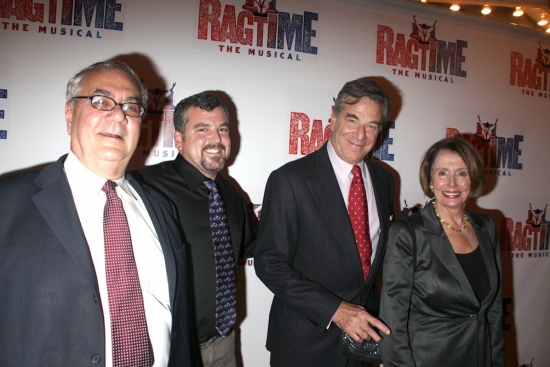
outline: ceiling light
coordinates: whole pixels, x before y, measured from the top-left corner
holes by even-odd
[[[543,26],[547,24],[548,24],[549,21],[548,20],[545,15],[545,13],[543,13],[540,15],[540,19],[537,24],[541,26]]]
[[[516,7],[514,13],[513,11],[513,16],[518,17],[522,16],[524,13],[521,7],[517,6],[519,7]]]
[[[546,30],[547,33],[550,33],[550,28],[549,26]]]
[[[421,0],[421,3],[425,3],[428,1],[426,0]]]
[[[481,11],[481,12],[483,15],[487,15],[491,13],[492,10],[491,9],[489,6],[490,5],[485,4]]]
[[[454,3],[450,6],[450,10],[455,11],[461,10],[460,9],[460,5],[456,4],[458,3]]]

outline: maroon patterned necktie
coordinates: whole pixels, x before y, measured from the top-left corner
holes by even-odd
[[[360,167],[355,164],[352,169],[353,178],[350,188],[348,200],[348,212],[354,233],[362,265],[364,278],[365,280],[369,273],[371,265],[372,245],[370,235],[368,212],[368,207],[365,189]]]
[[[107,286],[112,338],[113,356],[113,367],[131,366],[148,367],[154,365],[154,356],[148,333],[141,289],[134,257],[130,233],[128,224],[121,200],[117,195],[115,189],[117,184],[109,179],[101,189],[106,193],[107,199],[104,211],[104,239]]]

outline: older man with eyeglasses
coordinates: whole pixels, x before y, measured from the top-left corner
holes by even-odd
[[[2,200],[0,230],[0,362],[3,367],[64,366],[193,366],[195,353],[189,338],[185,258],[185,252],[173,206],[160,194],[136,182],[125,170],[136,147],[147,100],[147,90],[137,75],[124,63],[108,61],[91,65],[75,75],[67,85],[65,112],[68,133],[71,137],[69,153],[45,168],[9,176],[0,180],[0,196]]]

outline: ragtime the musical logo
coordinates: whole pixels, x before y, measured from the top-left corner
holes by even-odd
[[[116,20],[117,13],[123,11],[119,0],[101,0],[97,1],[67,0],[58,1],[52,0],[41,3],[30,0],[17,0],[13,1],[0,1],[0,29],[4,31],[25,32],[99,39],[103,38],[104,30],[123,31],[123,23]]]
[[[550,70],[550,48],[544,48],[540,42],[537,51],[537,55],[534,60],[525,56],[519,52],[515,51],[511,51],[510,62],[510,86],[516,87],[520,90],[522,95],[541,98],[550,98],[550,80],[549,76]]]
[[[459,79],[468,77],[465,68],[466,59],[465,52],[468,44],[466,40],[447,41],[436,38],[436,27],[437,21],[428,24],[418,22],[413,14],[412,30],[407,36],[403,33],[396,32],[392,27],[379,24],[377,28],[376,63],[390,67],[393,75],[408,77],[435,82],[456,83]]]
[[[457,136],[461,136],[470,142],[478,151],[483,159],[486,175],[513,176],[514,170],[523,170],[523,165],[520,161],[522,150],[520,145],[524,139],[523,135],[516,135],[508,138],[496,135],[499,121],[497,117],[492,121],[483,121],[478,114],[476,125],[476,134],[461,134],[459,130],[455,128],[446,128],[446,137]]]
[[[512,218],[504,217],[502,223],[501,228],[500,239],[501,249],[504,251],[510,251],[512,258],[537,258],[542,257],[546,258],[550,257],[549,247],[550,241],[550,234],[547,220],[546,222],[547,203],[544,207],[534,206],[530,203],[526,207],[526,222],[516,221]]]
[[[198,26],[198,39],[207,41],[216,42],[219,52],[236,54],[284,60],[301,61],[302,56],[306,54],[317,55],[318,49],[315,45],[317,13],[305,11],[301,14],[291,14],[277,9],[276,1],[258,0],[246,0],[239,11],[235,5],[224,4],[219,0],[200,0]]]

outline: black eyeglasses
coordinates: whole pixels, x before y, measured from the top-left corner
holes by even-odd
[[[133,117],[140,117],[144,114],[145,110],[140,104],[134,102],[118,103],[111,98],[106,96],[100,95],[96,95],[92,96],[76,96],[71,99],[89,99],[92,107],[99,110],[104,111],[112,111],[118,105],[120,105],[122,110],[126,116]]]

